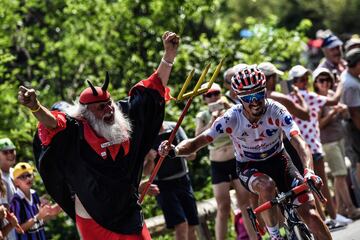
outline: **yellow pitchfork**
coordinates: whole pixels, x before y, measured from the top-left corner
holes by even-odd
[[[205,88],[200,88],[205,79],[205,77],[209,69],[211,64],[208,64],[203,71],[193,90],[189,92],[185,93],[188,86],[193,77],[195,69],[193,69],[188,76],[176,100],[180,101],[188,98],[188,100],[170,136],[168,140],[169,147],[174,140],[177,131],[181,124],[189,108],[194,97],[202,94],[206,92],[210,89],[212,85],[215,81],[219,73],[224,61],[224,57],[217,66],[210,80]],[[166,157],[160,157],[152,173],[141,194],[139,199],[139,203],[141,204],[149,188],[156,176],[163,161]]]

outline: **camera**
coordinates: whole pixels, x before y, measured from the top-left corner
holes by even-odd
[[[213,103],[209,103],[208,106],[210,112],[219,111],[219,110],[223,110],[225,107],[223,102],[215,102]]]
[[[281,91],[282,93],[287,94],[291,93],[293,90],[293,80],[282,80],[284,81],[280,81]]]

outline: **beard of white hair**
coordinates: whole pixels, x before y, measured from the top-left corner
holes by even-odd
[[[99,119],[95,117],[95,116],[91,111],[87,109],[87,105],[80,104],[77,100],[72,106],[66,109],[66,113],[70,116],[76,118],[85,118],[96,133],[97,135],[106,139],[111,142],[116,143],[120,143],[126,140],[130,139],[130,135],[132,131],[130,122],[128,119],[116,105],[112,100],[112,105],[114,108],[114,123],[110,124],[106,123],[103,119]]]

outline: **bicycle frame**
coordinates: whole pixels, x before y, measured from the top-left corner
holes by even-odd
[[[310,190],[316,194],[323,203],[327,201],[319,190],[315,186],[313,180],[307,180],[307,181],[285,193],[280,193],[273,199],[262,204],[253,210],[251,207],[247,207],[247,211],[252,224],[256,232],[258,232],[262,237],[266,233],[265,229],[261,228],[256,218],[256,214],[260,213],[269,209],[276,205],[281,205],[283,212],[289,233],[293,232],[294,227],[297,226],[302,229],[305,227],[308,232],[306,225],[298,217],[293,205],[290,201],[292,197],[296,195]]]

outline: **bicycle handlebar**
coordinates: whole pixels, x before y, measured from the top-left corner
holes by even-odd
[[[309,189],[317,195],[322,203],[326,203],[328,201],[327,200],[323,195],[319,189],[317,189],[313,181],[314,180],[309,179],[300,185],[295,187],[289,191],[285,193],[284,194],[285,197],[283,199],[279,200],[281,198],[275,198],[262,204],[252,211],[256,214],[262,212],[269,209],[273,206],[280,203],[281,202],[287,198],[301,193]]]

